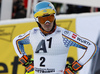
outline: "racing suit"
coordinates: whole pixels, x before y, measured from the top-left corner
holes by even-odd
[[[82,57],[78,60],[78,63],[82,64],[80,65],[85,65],[93,56],[96,53],[97,49],[96,45],[92,42],[89,40],[82,37],[81,37],[75,33],[67,30],[63,28],[57,26],[56,30],[51,34],[45,36],[40,30],[37,26],[37,28],[33,28],[33,29],[29,31],[24,34],[22,34],[14,38],[13,43],[14,47],[16,52],[20,58],[24,55],[27,55],[25,51],[24,50],[24,44],[31,44],[33,49],[34,59],[34,66],[35,74],[63,74],[65,68],[67,57],[68,51],[70,46],[72,46],[84,49],[85,51],[85,52]],[[73,50],[72,53],[74,53]]]

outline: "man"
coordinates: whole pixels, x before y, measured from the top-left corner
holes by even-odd
[[[34,17],[39,27],[37,28],[33,28],[33,29],[29,31],[24,34],[18,36],[14,38],[13,43],[14,47],[16,52],[20,58],[19,60],[25,67],[27,71],[27,73],[26,74],[60,74],[73,74],[75,73],[83,67],[93,56],[96,53],[97,49],[96,45],[92,42],[89,40],[79,36],[79,35],[76,34],[63,28],[57,26],[56,24],[56,20],[55,15],[56,17],[56,12],[54,7],[50,2],[46,2],[44,1],[37,4],[34,9]],[[86,50],[86,51],[83,55],[79,60],[73,62],[72,64],[67,64],[66,66],[66,62],[68,51],[70,46],[74,46]],[[26,52],[25,53],[23,44],[31,44],[33,48],[34,53],[34,63],[32,59],[28,58]]]

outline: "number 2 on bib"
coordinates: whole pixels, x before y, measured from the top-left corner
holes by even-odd
[[[44,63],[45,61],[45,57],[40,57],[41,62],[40,65],[41,67],[45,67]]]

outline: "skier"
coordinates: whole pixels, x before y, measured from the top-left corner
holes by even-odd
[[[84,38],[73,32],[57,26],[56,23],[56,11],[52,3],[44,1],[37,3],[33,11],[34,17],[38,25],[38,27],[34,28],[33,29],[28,31],[24,34],[22,34],[14,38],[13,43],[15,50],[18,55],[20,59],[19,60],[26,69],[27,70],[26,74],[74,74],[78,71],[93,57],[97,50],[97,46],[91,41],[85,38]],[[81,58],[75,61],[71,64],[67,64],[66,66],[66,63],[68,52],[70,46],[72,46],[80,48],[85,50],[85,52]],[[26,44],[31,44],[34,52],[34,59],[33,61],[30,57],[29,59],[27,55],[26,53],[28,53],[24,51],[24,45]],[[27,50],[29,50],[28,48]],[[74,53],[73,51],[72,53]]]

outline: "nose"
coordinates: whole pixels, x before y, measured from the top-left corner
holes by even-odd
[[[51,22],[47,20],[46,22],[45,20],[45,23],[49,23]]]
[[[46,23],[44,24],[46,25],[50,25],[50,23],[48,22]]]
[[[46,21],[45,24],[45,25],[49,25],[50,23],[50,21]]]

